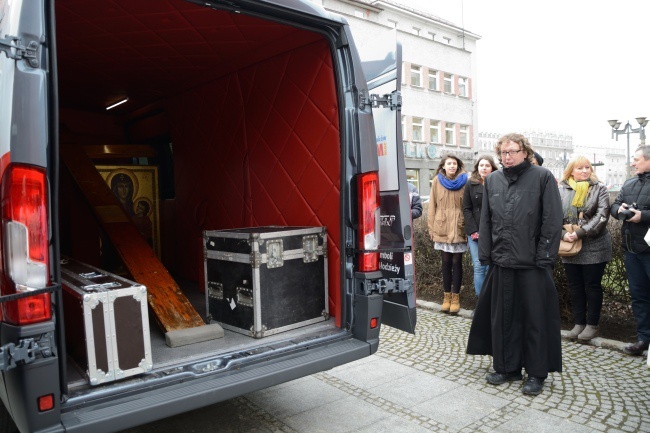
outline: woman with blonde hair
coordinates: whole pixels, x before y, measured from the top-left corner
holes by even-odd
[[[460,290],[462,282],[462,254],[468,249],[467,240],[463,226],[462,200],[467,179],[467,174],[463,171],[464,165],[461,159],[450,154],[442,157],[436,175],[432,181],[428,211],[428,228],[430,236],[434,243],[434,248],[441,251],[444,297],[441,311],[456,314],[460,309]]]
[[[574,256],[561,258],[566,274],[570,290],[572,309],[575,325],[567,337],[584,341],[588,341],[597,336],[603,298],[602,281],[606,264],[612,259],[612,240],[606,225],[610,215],[610,203],[607,188],[598,179],[589,160],[583,156],[576,156],[566,167],[559,186],[563,211],[563,224],[576,224],[581,227],[572,233],[562,230],[562,240],[572,243],[582,238],[582,247],[578,254]]]

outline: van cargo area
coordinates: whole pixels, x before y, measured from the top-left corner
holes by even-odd
[[[341,242],[342,234],[340,114],[331,40],[313,30],[178,0],[105,0],[101,2],[69,0],[56,2],[56,64],[60,147],[58,224],[61,254],[139,282],[139,273],[147,273],[146,262],[159,260],[203,321],[207,322],[203,231],[265,226],[325,227],[327,231],[327,316],[326,320],[258,339],[225,329],[225,337],[172,348],[167,345],[160,315],[149,314],[153,369],[144,375],[161,378],[189,365],[207,372],[224,367],[229,359],[260,356],[274,350],[299,350],[304,342],[333,338],[346,332],[342,323]],[[122,221],[96,199],[107,192],[93,184],[88,162],[95,166],[108,187],[123,174],[131,178],[130,194],[122,195],[130,221]],[[67,370],[69,397],[93,390],[79,365],[69,358]],[[146,249],[119,228],[119,223],[135,226],[147,242]],[[141,375],[122,380],[121,384],[143,380]],[[132,258],[125,266],[124,254]]]

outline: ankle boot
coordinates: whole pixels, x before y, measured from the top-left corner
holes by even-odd
[[[574,328],[566,335],[567,338],[576,339],[585,328],[585,325],[581,325],[575,324]]]
[[[588,341],[594,338],[598,335],[598,326],[588,325],[587,325],[583,331],[579,334],[577,338],[582,341]]]
[[[449,312],[451,314],[455,314],[459,312],[460,308],[460,301],[459,294],[453,293],[451,293],[451,302]]]
[[[451,293],[449,292],[444,292],[444,297],[443,302],[441,307],[441,311],[444,312],[449,312],[450,308],[451,298]]]

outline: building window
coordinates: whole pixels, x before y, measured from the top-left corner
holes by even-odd
[[[468,97],[468,79],[463,77],[459,77],[458,80],[459,95],[463,97]]]
[[[440,143],[440,122],[431,120],[430,123],[430,142],[433,143]]]
[[[452,74],[446,74],[445,72],[444,77],[444,92],[450,94],[452,93]]]
[[[406,177],[408,182],[413,184],[417,189],[419,192],[419,170],[413,169],[407,169],[406,172]]]
[[[445,128],[445,144],[450,145],[454,145],[454,124],[452,123],[446,123]]]
[[[437,174],[437,169],[435,170],[429,170],[429,189],[431,189],[432,183],[432,182],[434,178]]]
[[[460,125],[459,132],[459,136],[460,146],[463,146],[468,147],[469,145],[469,127],[466,125]]]
[[[446,43],[450,45],[451,43],[451,38],[447,37],[443,37],[443,39],[445,42]]]
[[[405,130],[405,117],[403,114],[401,117],[401,128],[402,140],[404,140],[406,139]]]
[[[429,81],[428,86],[429,90],[437,91],[439,90],[438,79],[438,71],[435,71],[429,70],[428,75],[428,79]]]
[[[422,118],[418,118],[414,117],[412,119],[412,141],[423,141],[422,132]]]
[[[411,84],[412,86],[421,87],[422,85],[421,72],[421,68],[420,66],[412,65],[411,68]]]

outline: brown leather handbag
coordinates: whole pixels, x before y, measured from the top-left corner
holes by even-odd
[[[582,239],[578,238],[575,242],[567,242],[563,240],[560,240],[560,244],[558,254],[561,257],[569,257],[577,255],[580,251],[582,247]],[[581,226],[574,224],[564,224],[563,227],[568,233],[572,233],[576,231]],[[583,216],[583,212],[580,212],[579,219],[582,220]]]

